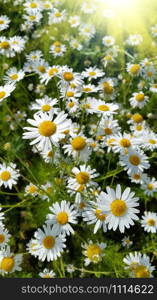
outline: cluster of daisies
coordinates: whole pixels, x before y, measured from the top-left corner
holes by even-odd
[[[150,175],[152,170],[151,160],[157,148],[157,134],[150,124],[153,119],[153,112],[146,115],[143,108],[147,110],[147,106],[151,104],[157,92],[156,69],[155,61],[150,58],[139,59],[135,48],[143,42],[143,37],[139,34],[130,34],[124,42],[124,47],[131,47],[131,53],[126,52],[126,59],[123,73],[111,77],[109,70],[112,66],[116,67],[122,52],[116,41],[115,37],[107,34],[102,36],[100,47],[104,54],[98,66],[87,60],[83,70],[77,71],[70,65],[59,63],[60,57],[64,57],[69,50],[74,54],[82,51],[83,47],[88,47],[93,37],[97,34],[95,26],[89,22],[83,22],[81,16],[90,18],[97,8],[97,4],[84,2],[80,7],[81,15],[70,15],[68,11],[64,6],[64,1],[30,0],[16,0],[14,4],[22,10],[22,24],[20,28],[20,36],[12,36],[8,34],[12,24],[11,19],[6,15],[0,15],[0,56],[7,58],[7,62],[2,66],[4,74],[2,78],[3,83],[0,87],[0,106],[9,105],[9,101],[17,88],[23,89],[22,82],[27,84],[27,92],[31,99],[27,108],[23,111],[17,110],[14,116],[6,114],[6,120],[11,131],[15,131],[17,123],[22,127],[23,132],[20,137],[21,141],[28,140],[32,154],[44,163],[48,170],[56,169],[59,173],[52,184],[51,176],[47,182],[28,181],[20,191],[27,200],[35,198],[49,203],[49,213],[45,215],[45,221],[42,227],[37,229],[31,239],[26,246],[26,251],[40,261],[49,263],[56,260],[68,251],[68,240],[77,235],[77,230],[81,224],[93,236],[80,244],[85,266],[98,264],[105,259],[105,252],[108,248],[107,233],[111,230],[114,241],[115,232],[121,235],[121,246],[127,248],[136,247],[130,235],[138,225],[142,232],[154,239],[157,232],[157,213],[143,208],[143,200],[137,191],[139,190],[145,199],[152,200],[157,194],[157,178]],[[0,274],[6,275],[16,271],[21,271],[22,254],[12,254],[10,247],[10,235],[4,225],[4,215],[0,206]],[[122,260],[130,277],[140,278],[153,276],[155,268],[151,263],[150,257],[140,252],[131,252]],[[16,188],[23,174],[23,166],[8,161],[2,158],[0,165],[0,186],[3,192],[8,189],[9,193]],[[30,38],[38,39],[47,34],[52,27],[59,28],[60,24],[67,27],[73,33],[69,36],[60,35],[59,40],[55,35],[49,38],[50,43],[49,50],[50,60],[45,58],[44,51],[37,49],[24,53]],[[45,268],[38,276],[45,278],[52,278],[57,276],[53,269]],[[114,176],[122,172],[128,182],[126,187],[119,176],[117,184],[114,184]],[[25,61],[15,66],[11,61],[13,57],[19,57],[21,52]],[[60,186],[64,191],[65,198],[60,198],[55,190],[55,184]],[[115,16],[111,10],[104,10],[103,15],[108,21]],[[77,268],[74,264],[66,264],[67,273],[74,273]],[[157,24],[150,28],[151,37],[157,38]],[[36,28],[42,26],[43,18],[48,26],[39,32]],[[102,240],[94,238],[98,232],[102,234]],[[104,179],[112,177],[112,181],[109,186]],[[11,148],[8,142],[3,146],[6,151]],[[110,166],[114,160],[115,166],[110,175]],[[53,192],[58,201],[51,201]],[[28,83],[26,77],[33,78],[32,82]],[[97,167],[97,162],[102,164],[102,169]]]

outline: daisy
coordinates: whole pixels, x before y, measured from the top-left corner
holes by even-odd
[[[58,145],[58,142],[62,139],[63,139],[65,135],[64,132],[69,129],[71,124],[70,120],[67,119],[67,114],[66,114],[62,111],[58,113],[57,117],[54,118],[52,114],[49,115],[42,113],[39,115],[35,114],[33,119],[28,119],[28,123],[35,127],[25,127],[24,129],[28,131],[23,134],[23,138],[26,139],[33,139],[33,141],[29,144],[32,145],[36,145],[40,151],[46,151],[50,149],[52,143],[53,144]]]
[[[101,100],[98,100],[94,99],[96,100],[93,99],[90,104],[90,110],[95,113],[102,114],[104,117],[109,116],[113,114],[116,114],[116,110],[120,109],[119,108],[117,104],[113,104],[107,103]]]
[[[31,63],[36,61],[40,61],[41,58],[42,60],[43,54],[41,50],[37,50],[35,51],[31,51],[28,55],[27,53],[26,58],[30,63],[31,61]]]
[[[70,41],[70,45],[72,49],[75,49],[79,51],[82,50],[83,47],[82,44],[79,44],[81,43],[76,40],[78,39],[73,39]]]
[[[71,26],[71,27],[75,28],[79,26],[80,24],[80,17],[75,15],[76,16],[70,16],[69,21],[68,21]]]
[[[114,120],[112,115],[108,117],[106,117],[101,119],[98,129],[98,133],[101,135],[104,135],[108,137],[112,135],[114,135],[118,133],[120,129],[119,125],[117,120]]]
[[[7,243],[8,243],[11,236],[8,232],[8,230],[4,228],[0,225],[0,248],[1,248],[7,245]]]
[[[26,244],[26,249],[28,252],[29,253],[36,257],[37,257],[37,252],[36,248],[38,245],[38,241],[35,239],[31,239],[27,245]]]
[[[82,92],[87,94],[90,93],[94,93],[98,91],[99,89],[99,88],[92,84],[86,84],[88,85],[83,85],[82,88]]]
[[[79,105],[78,100],[74,99],[73,100],[69,100],[66,104],[66,109],[68,110],[69,114],[73,114],[79,109]]]
[[[10,248],[10,247],[5,248],[7,249],[3,248],[0,252],[0,272],[2,275],[3,276],[6,274],[15,272],[16,271],[21,271],[21,269],[20,265],[22,262],[22,254],[17,254],[15,255],[11,253]]]
[[[3,86],[0,86],[0,102],[1,102],[6,98],[10,96],[11,94],[15,89],[16,88],[14,84],[12,83],[8,84],[7,84]]]
[[[132,246],[133,242],[131,241],[129,237],[124,237],[122,240],[122,244],[123,246],[128,248]]]
[[[86,14],[90,14],[94,13],[95,9],[96,11],[96,7],[93,3],[85,2],[84,2],[81,7],[82,12]]]
[[[48,225],[44,225],[43,228],[43,230],[39,229],[34,233],[36,243],[35,244],[32,251],[31,252],[32,255],[38,256],[39,260],[43,261],[47,260],[48,262],[51,261],[56,260],[57,258],[61,256],[61,254],[66,246],[65,243],[65,237],[60,235],[60,236],[57,235],[55,230]]]
[[[141,44],[143,40],[143,37],[139,34],[135,34],[133,35],[129,35],[128,39],[127,39],[126,43],[131,46],[137,46]]]
[[[138,76],[140,74],[141,70],[141,66],[138,64],[134,64],[128,63],[127,66],[127,72],[133,76]]]
[[[50,207],[49,208],[51,212],[51,213],[47,215],[47,223],[54,226],[53,227],[54,231],[58,234],[65,234],[69,235],[74,233],[74,231],[71,225],[72,224],[76,224],[77,222],[77,212],[74,205],[69,204],[71,203],[64,200],[62,200],[60,204],[57,202],[55,203]]]
[[[58,149],[52,149],[52,146],[51,149],[47,150],[49,151],[44,151],[40,152],[40,154],[43,158],[46,163],[51,163],[51,162],[55,164],[58,164],[60,161],[60,153]]]
[[[114,45],[115,41],[115,39],[111,36],[106,36],[104,37],[103,37],[102,41],[103,45],[109,47]]]
[[[141,184],[141,188],[144,190],[144,194],[148,195],[149,196],[153,196],[154,193],[157,192],[157,182],[155,178],[153,177],[154,178],[150,178],[147,176],[144,181],[142,185]]]
[[[141,141],[136,138],[133,136],[129,134],[125,133],[121,134],[122,133],[118,133],[118,134],[113,136],[114,139],[113,144],[113,151],[115,152],[119,152],[123,154],[127,154],[129,149],[131,149],[131,147],[137,147],[138,143],[139,145]]]
[[[32,11],[31,9],[28,13],[27,11],[27,15],[23,15],[23,17],[26,21],[30,28],[31,30],[31,26],[32,27],[37,23],[38,25],[41,20],[43,16],[42,15],[39,11]]]
[[[11,46],[10,39],[6,38],[5,36],[1,36],[0,39],[0,54],[2,55],[6,55],[8,57],[14,57],[15,55],[15,53]]]
[[[143,131],[142,140],[142,147],[144,150],[148,150],[153,151],[157,148],[157,134],[154,133],[154,132],[147,130],[146,129],[144,133]]]
[[[120,156],[120,165],[125,167],[123,168],[127,171],[129,175],[133,173],[137,173],[142,171],[142,173],[144,169],[148,169],[150,166],[149,161],[148,163],[148,158],[141,150],[139,151],[138,149],[138,151],[134,149],[128,149],[128,154]]]
[[[115,80],[114,80],[110,78],[103,78],[99,83],[100,90],[102,90],[102,91],[108,98],[113,99],[114,97],[114,90]]]
[[[136,252],[133,254],[134,253],[129,253],[123,260],[126,265],[127,265],[126,270],[127,268],[130,272],[130,277],[135,278],[148,278],[153,277],[152,274],[152,273],[155,269],[155,267],[151,265],[150,260],[150,258],[145,254],[142,255],[140,252]]]
[[[0,31],[2,31],[8,28],[9,27],[10,19],[5,15],[0,15]]]
[[[157,83],[154,83],[150,85],[150,91],[154,93],[157,93]]]
[[[90,240],[88,243],[82,244],[83,252],[86,258],[85,259],[85,266],[87,266],[91,263],[93,263],[95,264],[100,262],[104,256],[105,255],[104,250],[106,248],[106,244],[104,243],[96,243]]]
[[[25,9],[27,12],[28,14],[30,10],[31,11],[35,11],[36,12],[42,10],[41,2],[38,0],[39,1],[35,0],[27,0],[24,4]]]
[[[90,204],[91,206],[86,207],[83,212],[82,214],[83,220],[85,223],[86,221],[88,225],[93,224],[95,224],[94,229],[94,234],[96,234],[98,230],[102,227],[104,232],[108,231],[107,230],[106,221],[106,214],[99,208],[99,204],[97,201],[96,203],[91,201]]]
[[[76,208],[78,215],[78,216],[82,216],[84,211],[85,211],[85,208],[89,206],[89,203],[86,199],[85,201],[81,193],[82,192],[77,192],[79,193],[76,193],[74,207]]]
[[[140,124],[140,126],[142,122],[143,124],[143,116],[141,114],[137,113],[136,113],[132,115],[131,114],[131,118],[128,122],[128,124],[136,124],[134,125]]]
[[[86,24],[82,24],[79,29],[79,35],[84,38],[88,39],[92,39],[90,38],[94,37],[96,30],[95,31],[95,26],[93,25]]]
[[[52,270],[51,271],[46,268],[42,271],[44,272],[40,272],[39,275],[41,278],[55,278],[56,276],[55,272]]]
[[[47,68],[45,72],[44,73],[40,75],[40,79],[41,83],[45,83],[47,85],[50,80],[55,77],[59,75],[60,70],[60,66],[56,65],[54,65],[52,66]]]
[[[61,44],[57,46],[53,45],[50,47],[50,52],[54,57],[58,57],[63,56],[63,55],[66,51],[66,46],[60,43]]]
[[[75,272],[75,268],[73,264],[70,264],[66,265],[66,268],[67,272],[71,274]]]
[[[48,23],[49,25],[56,24],[60,23],[65,20],[66,16],[66,10],[62,10],[62,11],[56,8],[53,8],[51,12],[48,13],[49,19],[48,18]]]
[[[54,99],[51,98],[46,95],[41,99],[36,99],[36,101],[32,104],[30,108],[32,110],[36,110],[37,112],[35,113],[40,115],[41,112],[45,113],[49,113],[50,112],[56,114],[59,112],[59,108],[54,107],[58,104],[58,100],[56,98]]]
[[[50,200],[50,196],[53,192],[52,184],[49,182],[47,182],[47,183],[41,186],[41,189],[39,193],[42,200],[46,200],[48,201]]]
[[[14,36],[10,38],[10,43],[12,48],[15,52],[20,53],[24,50],[25,46],[26,40],[20,36]]]
[[[84,78],[88,78],[89,80],[96,79],[100,77],[104,76],[105,73],[101,70],[95,67],[89,67],[91,68],[87,68],[83,73],[82,71],[82,75]]]
[[[144,212],[144,216],[142,216],[141,225],[144,229],[144,231],[148,232],[155,233],[157,232],[157,214],[153,212]]]
[[[148,96],[144,96],[146,95],[141,91],[137,93],[133,93],[133,97],[130,98],[129,101],[132,107],[135,107],[133,108],[137,107],[141,108],[148,102],[149,98]]]
[[[72,173],[74,177],[70,177],[68,180],[68,184],[67,188],[71,190],[76,191],[84,190],[85,187],[89,187],[90,186],[95,185],[95,182],[92,180],[99,175],[94,168],[92,170],[90,166],[83,165],[79,165],[81,166],[79,168],[75,167],[72,169]]]
[[[71,134],[70,144],[68,145],[63,146],[64,151],[69,155],[72,155],[74,159],[80,158],[78,159],[81,161],[87,162],[91,153],[91,151],[89,145],[89,139],[87,139],[80,131],[79,135],[75,134]]]
[[[35,72],[40,75],[44,74],[49,66],[48,64],[44,59],[40,58],[39,60],[36,60],[32,62],[33,64],[33,68],[34,72]]]
[[[18,82],[24,78],[25,74],[22,70],[20,70],[18,71],[16,67],[14,67],[10,68],[6,73],[6,76],[4,76],[4,82],[5,80],[8,84],[12,83],[14,83]]]
[[[143,184],[147,179],[147,174],[146,174],[141,171],[137,171],[139,172],[132,172],[130,175],[129,173],[129,177],[131,181],[132,182],[138,184]]]
[[[60,78],[60,84],[63,84],[67,86],[67,87],[71,84],[76,84],[74,85],[78,86],[82,84],[82,78],[80,74],[78,73],[73,72],[73,69],[68,67],[69,66],[63,66],[60,70],[59,76]]]
[[[122,194],[121,190],[121,186],[118,184],[115,191],[111,188],[107,186],[107,193],[103,192],[101,192],[99,196],[98,194],[98,199],[101,203],[101,209],[107,214],[106,219],[106,223],[108,224],[108,228],[109,230],[113,229],[115,231],[118,227],[121,233],[123,233],[125,229],[125,227],[129,229],[131,225],[134,225],[134,220],[138,220],[137,213],[138,215],[139,211],[136,207],[139,206],[138,200],[140,200],[136,197],[134,197],[135,193],[131,192],[131,188],[126,188]]]
[[[10,165],[6,165],[5,163],[1,164],[0,165],[0,186],[4,185],[5,189],[6,188],[12,189],[13,185],[16,185],[19,177],[20,176],[19,171],[20,170],[16,169],[16,164],[10,163]]]
[[[38,187],[35,185],[31,183],[25,187],[25,195],[28,195],[37,196],[39,191],[38,192]]]

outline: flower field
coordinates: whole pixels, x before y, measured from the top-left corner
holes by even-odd
[[[19,278],[61,278],[94,277],[125,278],[129,277],[142,278],[157,277],[157,108],[157,0],[75,0],[0,0],[0,167],[0,277]]]

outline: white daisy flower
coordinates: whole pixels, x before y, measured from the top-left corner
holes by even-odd
[[[66,145],[63,146],[64,152],[68,154],[68,155],[72,155],[74,159],[80,158],[79,159],[80,161],[87,162],[91,153],[91,150],[89,146],[89,139],[87,139],[80,131],[79,135],[75,134],[72,133],[71,136],[70,140],[70,144]]]
[[[131,181],[132,182],[138,184],[143,184],[147,179],[147,174],[146,174],[141,171],[137,171],[139,172],[132,172],[129,176],[129,177]]]
[[[70,42],[70,47],[71,45],[72,49],[75,49],[79,51],[82,50],[83,47],[82,44],[79,44],[81,43],[76,40],[78,39],[72,39]]]
[[[54,57],[58,57],[63,56],[63,55],[66,51],[66,46],[58,42],[58,45],[52,45],[50,48],[50,55],[51,53]]]
[[[133,243],[130,239],[130,238],[125,236],[122,240],[122,243],[123,247],[127,247],[127,248],[131,247]]]
[[[56,24],[60,23],[65,20],[66,16],[66,10],[62,10],[62,11],[56,8],[53,8],[51,12],[48,13],[49,18],[48,19],[48,23],[49,25]]]
[[[91,103],[90,104],[90,110],[95,113],[101,114],[106,117],[107,116],[108,116],[118,113],[115,111],[119,109],[119,108],[117,104],[113,104],[107,103],[101,100],[92,99]]]
[[[6,188],[12,189],[13,185],[16,185],[19,177],[20,176],[19,171],[20,170],[16,169],[16,164],[10,163],[10,165],[6,165],[4,162],[4,164],[0,164],[0,186],[4,185],[5,189]]]
[[[21,271],[21,269],[20,265],[22,262],[22,254],[18,254],[14,255],[14,254],[10,252],[10,247],[5,248],[0,251],[0,272],[2,275],[3,276],[6,274],[15,272],[16,271]]]
[[[127,72],[133,76],[138,76],[140,74],[141,70],[141,66],[138,64],[134,64],[128,63],[127,66]]]
[[[131,188],[126,188],[122,194],[121,187],[118,183],[115,192],[112,188],[108,187],[106,188],[108,193],[102,192],[98,195],[98,199],[101,203],[101,209],[107,214],[106,218],[106,222],[108,225],[108,230],[112,229],[115,231],[118,227],[121,233],[123,233],[126,226],[126,228],[130,228],[130,226],[134,225],[134,220],[138,220],[137,213],[138,215],[139,211],[136,207],[139,206],[138,200],[140,200],[136,197],[134,197],[135,193],[131,192]]]
[[[85,187],[87,187],[97,184],[92,180],[99,175],[96,171],[95,169],[91,169],[91,167],[89,166],[84,165],[80,165],[79,168],[75,167],[72,169],[72,173],[74,177],[70,177],[68,180],[68,184],[67,188],[75,193],[75,191],[83,191]]]
[[[22,70],[20,70],[18,71],[16,67],[13,67],[11,68],[7,71],[5,76],[4,77],[4,82],[5,80],[8,84],[12,83],[14,83],[18,82],[24,78],[25,74]]]
[[[126,41],[127,44],[131,46],[137,46],[141,44],[143,40],[143,37],[139,34],[132,34],[134,35],[129,35],[128,39]]]
[[[25,9],[27,12],[28,13],[30,12],[28,11],[33,11],[37,12],[41,10],[42,10],[41,1],[37,0],[39,1],[35,0],[28,0],[23,4],[25,8]]]
[[[57,235],[55,230],[48,225],[44,225],[43,228],[43,230],[39,229],[35,232],[35,241],[36,241],[32,251],[31,252],[32,255],[38,256],[38,259],[42,261],[43,261],[47,260],[48,262],[51,261],[56,260],[59,256],[60,258],[61,254],[66,246],[65,244],[66,238],[65,240],[65,236],[59,236]]]
[[[11,84],[7,84],[3,86],[0,86],[0,102],[1,102],[6,98],[10,96],[11,94],[15,89],[16,88],[14,84],[13,83]]]
[[[78,214],[73,204],[72,206],[70,203],[64,200],[62,200],[61,203],[56,202],[50,207],[49,208],[51,212],[51,213],[47,215],[47,220],[46,222],[51,225],[53,225],[53,228],[57,234],[65,234],[69,235],[74,233],[74,231],[71,225],[71,224],[75,224],[77,223],[77,219],[76,219]]]
[[[40,154],[43,158],[46,163],[51,163],[51,162],[55,164],[58,164],[60,160],[60,153],[58,149],[52,149],[52,146],[51,149],[47,150],[49,151],[44,151],[40,152]]]
[[[150,86],[150,91],[154,93],[157,93],[157,83],[152,83]]]
[[[52,113],[57,114],[59,112],[59,108],[55,107],[58,103],[58,100],[56,98],[54,99],[51,98],[46,95],[41,99],[35,99],[37,100],[33,103],[32,104],[30,108],[31,110],[35,110],[37,111],[36,114],[40,114],[40,112],[47,113],[51,112]]]
[[[70,16],[69,20],[68,21],[71,26],[71,27],[75,28],[79,26],[80,24],[80,17],[76,15],[74,16]]]
[[[8,57],[14,57],[15,55],[15,53],[11,46],[10,39],[6,38],[5,36],[1,36],[0,39],[0,54],[5,55]]]
[[[0,248],[1,248],[7,245],[7,243],[8,243],[11,236],[8,232],[8,230],[4,228],[4,227],[0,225]]]
[[[129,175],[133,173],[143,172],[144,169],[148,169],[150,166],[149,161],[148,163],[148,158],[143,152],[138,150],[138,151],[134,149],[129,149],[128,152],[128,154],[120,156],[120,165],[125,167],[123,168],[127,171]]]
[[[116,134],[120,131],[120,128],[117,120],[114,120],[112,115],[108,117],[106,117],[101,119],[98,129],[98,134],[100,135],[104,135],[108,137]]]
[[[144,150],[148,150],[153,151],[157,148],[157,134],[156,134],[153,132],[147,129],[147,131],[146,129],[144,133],[143,131],[142,138],[142,145],[141,145]]]
[[[115,40],[114,37],[110,36],[107,36],[103,37],[102,41],[103,45],[109,47],[114,45],[115,44]]]
[[[40,75],[42,75],[46,73],[46,71],[49,66],[48,64],[44,59],[40,58],[39,60],[36,60],[32,62],[33,66],[32,65],[34,72],[35,72]]]
[[[35,143],[39,150],[43,151],[47,151],[51,148],[51,144],[58,145],[58,142],[62,139],[63,139],[65,135],[64,132],[70,129],[71,121],[67,119],[67,114],[66,114],[62,111],[58,113],[57,117],[54,118],[53,114],[48,115],[43,113],[39,115],[35,114],[33,119],[28,119],[28,123],[35,127],[25,127],[24,129],[28,131],[23,134],[23,138],[26,139],[33,139],[33,141],[29,144],[31,145],[35,145]]]
[[[12,48],[15,52],[20,53],[24,50],[25,46],[26,40],[20,36],[14,36],[10,38],[10,43]]]
[[[56,65],[55,65],[48,67],[46,70],[46,72],[40,75],[40,79],[41,83],[45,83],[47,85],[50,80],[55,77],[59,75],[60,70],[60,66]]]
[[[91,39],[93,36],[94,38],[94,36],[96,32],[95,26],[94,25],[86,24],[82,24],[79,29],[79,35],[84,38],[87,39]]]
[[[100,262],[104,256],[105,255],[104,250],[106,247],[106,243],[102,243],[94,242],[90,240],[88,243],[82,244],[82,248],[86,250],[83,250],[83,254],[84,254],[86,258],[85,259],[85,266],[87,266],[91,263],[93,263],[95,264]]]
[[[123,134],[119,133],[116,135],[112,136],[114,140],[113,143],[113,151],[115,152],[119,152],[123,154],[127,154],[129,149],[133,148],[131,147],[135,148],[141,143],[140,139],[135,138],[135,137],[130,134],[124,133]]]
[[[84,78],[88,78],[89,80],[96,79],[100,77],[104,76],[105,73],[101,70],[95,67],[89,67],[91,68],[87,68],[83,73],[82,71],[82,75]]]
[[[130,98],[129,101],[132,107],[135,107],[133,108],[137,107],[141,108],[148,102],[149,98],[148,96],[144,96],[146,95],[141,91],[137,93],[133,93],[133,97]]]
[[[61,86],[63,84],[67,86],[67,87],[71,84],[75,84],[77,86],[81,85],[83,83],[81,75],[78,73],[73,72],[73,69],[68,67],[69,66],[63,66],[60,70],[59,76],[60,78],[60,82]]]
[[[87,222],[88,225],[93,224],[95,224],[94,229],[94,234],[96,234],[98,230],[102,227],[104,232],[108,231],[107,230],[106,221],[106,215],[99,206],[99,202],[95,202],[97,203],[91,201],[90,204],[91,206],[86,207],[82,213],[83,221]]]
[[[55,278],[56,276],[55,272],[52,270],[50,272],[50,270],[46,268],[42,271],[44,272],[40,272],[39,275],[41,278]]]
[[[157,213],[151,212],[144,212],[144,216],[142,216],[141,225],[144,229],[144,231],[148,232],[155,233],[157,232]]]
[[[145,180],[141,186],[141,187],[144,191],[144,195],[145,194],[149,196],[153,196],[154,193],[157,192],[157,180],[153,177],[154,178],[149,178],[148,175],[145,179]]]
[[[96,5],[92,4],[94,3],[84,2],[81,7],[81,11],[86,14],[90,14],[94,13],[94,12],[96,9]]]
[[[0,15],[0,31],[2,31],[8,28],[9,27],[10,19],[5,15]]]
[[[37,196],[39,192],[38,189],[38,187],[32,183],[31,183],[25,187],[25,195],[27,196],[28,195]]]
[[[99,87],[94,86],[96,85],[90,84],[86,84],[88,85],[83,85],[82,88],[82,92],[87,94],[90,93],[94,93],[98,91],[99,89]]]
[[[129,253],[123,260],[126,265],[127,265],[126,270],[127,268],[130,272],[130,277],[137,278],[148,278],[153,277],[152,273],[155,269],[155,267],[151,265],[150,260],[150,258],[145,254],[142,255],[140,252],[136,252],[134,253]]]

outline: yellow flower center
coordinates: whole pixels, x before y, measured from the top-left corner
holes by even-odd
[[[2,234],[0,234],[0,244],[2,244],[5,240],[5,236]]]
[[[37,8],[37,4],[33,2],[33,3],[30,4],[30,7],[33,8]]]
[[[6,94],[6,92],[2,91],[0,93],[0,99],[4,98]]]
[[[31,185],[30,187],[29,185],[28,192],[32,194],[36,192],[37,191],[37,187],[35,185]]]
[[[82,183],[77,190],[77,192],[82,192],[84,189],[85,187]]]
[[[102,221],[104,221],[106,217],[106,214],[102,214],[102,210],[98,209],[96,209],[95,214],[97,218],[98,219]]]
[[[140,123],[144,120],[143,119],[142,115],[141,115],[137,113],[132,116],[132,120],[136,123]]]
[[[40,134],[41,135],[46,137],[50,137],[51,136],[56,132],[57,128],[56,124],[54,122],[50,121],[44,121],[38,126],[38,130]]]
[[[14,264],[14,259],[11,257],[7,257],[3,258],[0,265],[0,269],[1,269],[7,272],[11,272],[13,268],[15,263]]]
[[[103,111],[109,111],[109,109],[110,111],[109,106],[105,105],[100,105],[99,107],[98,105],[98,110]]]
[[[68,97],[73,97],[74,96],[74,92],[70,91],[68,91],[66,95]]]
[[[46,104],[42,105],[42,110],[43,112],[47,112],[50,111],[51,107],[49,104]]]
[[[91,261],[95,262],[99,261],[100,257],[100,256],[102,252],[101,248],[97,245],[95,244],[91,244],[93,245],[89,245],[87,249],[87,256]]]
[[[14,74],[10,76],[12,80],[17,80],[18,78],[18,74]]]
[[[11,177],[11,176],[10,172],[6,170],[7,171],[3,171],[0,175],[1,180],[4,181],[8,181]]]
[[[61,13],[60,12],[56,12],[55,15],[55,17],[59,18],[60,16],[61,18]]]
[[[135,180],[139,180],[141,177],[141,175],[139,174],[134,174],[133,177]]]
[[[112,94],[113,92],[113,88],[108,82],[104,82],[103,85],[104,90],[106,94]]]
[[[0,43],[0,48],[7,49],[11,46],[10,45],[9,42],[5,41]]]
[[[95,76],[96,74],[96,72],[92,71],[93,72],[89,72],[90,77],[91,76]]]
[[[44,66],[43,65],[39,65],[41,66],[37,66],[39,67],[37,68],[39,72],[44,73],[45,73],[46,70]]]
[[[50,76],[54,76],[57,72],[58,74],[58,69],[56,68],[51,68],[50,70],[49,68],[48,75]]]
[[[117,199],[113,201],[110,206],[112,214],[115,216],[120,217],[122,216],[126,213],[127,209],[127,205],[126,205],[125,201],[124,201],[120,199]]]
[[[153,183],[152,185],[151,183],[147,185],[147,187],[149,190],[153,190],[153,186],[154,188]]]
[[[140,69],[140,66],[137,64],[135,64],[131,66],[130,71],[133,75],[139,74],[138,73]]]
[[[2,20],[0,20],[0,25],[4,24],[4,21]]]
[[[115,141],[115,139],[113,138],[111,138],[107,140],[107,144],[110,146],[113,146]]]
[[[57,216],[56,218],[58,223],[61,225],[66,225],[64,224],[68,223],[68,218],[69,220],[68,215],[66,212],[60,212]]]
[[[151,144],[156,144],[156,140],[150,139],[149,142]]]
[[[138,278],[150,278],[150,273],[148,269],[143,265],[139,265],[139,267],[138,265],[135,271],[135,277]]]
[[[141,131],[142,130],[142,126],[141,125],[137,125],[136,128],[137,131]]]
[[[137,97],[135,97],[138,102],[140,102],[144,101],[145,96],[143,95],[145,94],[140,93],[135,96]]]
[[[112,129],[110,128],[104,128],[104,131],[106,135],[111,135],[112,133]]]
[[[30,15],[29,18],[32,22],[33,21],[36,19],[36,16],[32,15]]]
[[[48,157],[52,158],[54,156],[54,152],[53,151],[49,151],[47,155]]]
[[[131,145],[130,141],[128,139],[124,138],[123,137],[120,141],[120,145],[125,148],[129,148]]]
[[[84,90],[82,91],[87,92],[92,92],[92,89],[87,87],[82,89]]]
[[[129,158],[130,163],[133,165],[138,166],[140,163],[140,158],[139,157],[135,155],[131,155]]]
[[[80,202],[79,207],[80,209],[84,209],[85,207],[85,203],[84,202]]]
[[[61,52],[61,48],[59,47],[55,47],[54,51],[57,53],[60,53]]]
[[[71,82],[74,78],[73,74],[70,72],[65,72],[63,76],[65,80],[69,82],[70,80]]]
[[[43,240],[43,244],[46,249],[52,249],[53,248],[55,244],[55,240],[53,236],[46,236]]]
[[[68,106],[71,108],[74,107],[75,102],[74,104],[74,102],[69,102]]]
[[[147,74],[148,77],[152,77],[153,75],[154,74],[150,71],[148,71]]]
[[[83,150],[84,149],[86,145],[86,141],[83,137],[79,136],[77,137],[76,137],[72,140],[71,144],[74,150],[79,151]]]
[[[76,175],[76,179],[78,183],[82,185],[82,184],[86,184],[89,180],[90,177],[88,173],[86,172],[80,172]]]
[[[153,219],[149,219],[148,218],[147,223],[149,226],[154,226],[155,224],[155,220]]]

